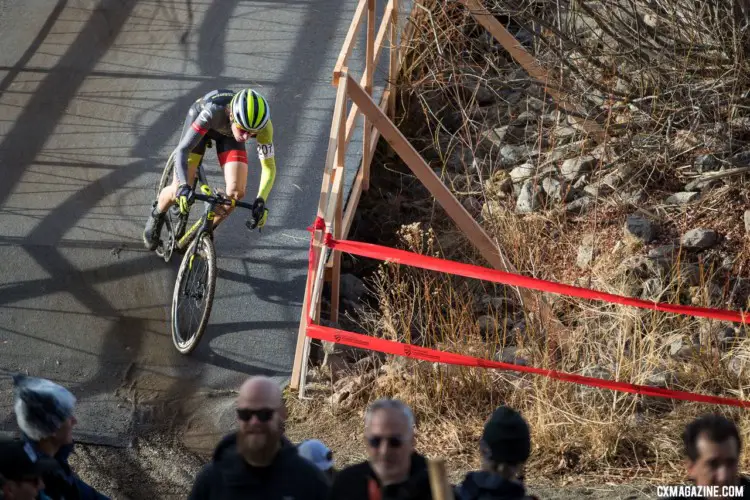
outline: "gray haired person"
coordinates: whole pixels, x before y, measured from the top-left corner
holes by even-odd
[[[54,460],[56,467],[43,474],[44,494],[53,500],[62,499],[107,500],[109,499],[87,484],[73,472],[68,462],[68,458],[74,451],[73,429],[77,422],[74,413],[76,401],[75,396],[65,388],[49,380],[17,374],[13,377],[15,398],[14,407],[17,423],[30,450],[41,458]]]
[[[343,469],[335,477],[330,496],[330,500],[366,500],[378,495],[382,500],[432,500],[426,459],[415,451],[415,425],[413,413],[409,407],[400,401],[392,399],[379,399],[370,405],[365,413],[364,432],[368,456],[368,460]]]

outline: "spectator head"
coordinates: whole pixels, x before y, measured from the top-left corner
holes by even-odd
[[[409,407],[400,401],[391,399],[380,399],[371,404],[365,413],[365,434],[370,464],[376,474],[383,485],[399,483],[407,479],[410,472],[411,460],[415,443],[413,414]]]
[[[531,444],[529,426],[522,416],[516,411],[506,406],[500,406],[493,413],[485,425],[480,444],[480,449],[482,456],[483,469],[497,473],[508,479],[515,479],[519,474],[523,465],[530,456]]]
[[[0,442],[0,491],[4,500],[34,500],[44,486],[42,476],[49,464],[48,460],[40,457],[35,453],[29,444],[22,441],[6,441]]]
[[[270,378],[259,376],[248,379],[240,388],[236,409],[238,421],[238,447],[246,461],[252,465],[261,466],[270,464],[281,446],[281,439],[287,415],[279,385]]]
[[[688,476],[699,486],[721,486],[738,484],[739,480],[738,468],[741,445],[741,439],[736,425],[730,420],[720,415],[714,414],[709,414],[695,420],[686,426],[683,436]]]
[[[49,380],[21,375],[13,376],[14,385],[15,403],[14,407],[18,425],[25,435],[30,439],[37,442],[43,441],[55,450],[73,443],[72,431],[77,422],[73,414],[76,400],[72,393],[65,388]]]
[[[326,474],[330,478],[332,477],[334,464],[332,451],[322,442],[316,439],[308,439],[299,444],[297,448],[299,455],[311,462],[320,470]]]

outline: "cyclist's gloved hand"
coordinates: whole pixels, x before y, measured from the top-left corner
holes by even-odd
[[[268,215],[268,210],[265,206],[265,200],[261,197],[257,197],[253,204],[252,213],[251,219],[247,221],[247,227],[251,229],[261,228],[265,225]]]
[[[194,194],[193,189],[188,184],[183,184],[178,187],[176,193],[176,198],[180,211],[183,215],[188,213],[191,206],[194,200]]]

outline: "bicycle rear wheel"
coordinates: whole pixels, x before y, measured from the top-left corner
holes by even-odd
[[[185,232],[188,222],[188,216],[181,214],[177,205],[172,205],[167,212],[168,217],[171,219],[175,240],[179,240]],[[155,194],[157,201],[162,190],[173,182],[175,162],[175,153],[173,150],[167,161],[163,170],[163,171]]]
[[[215,250],[211,237],[207,234],[203,234],[195,239],[184,256],[179,269],[173,293],[171,320],[172,339],[175,346],[181,354],[189,354],[195,349],[207,326],[214,297],[217,271]]]

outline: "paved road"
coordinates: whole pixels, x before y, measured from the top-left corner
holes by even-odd
[[[192,414],[202,392],[234,389],[247,374],[267,374],[283,381],[290,373],[306,272],[307,227],[315,214],[335,90],[330,84],[331,71],[355,8],[353,0],[0,0],[0,231],[0,373],[21,371],[61,381],[80,397],[78,439],[96,443],[126,444],[136,424],[175,416],[182,407]],[[176,143],[185,112],[192,100],[213,88],[247,86],[258,88],[270,99],[275,128],[278,172],[267,229],[260,235],[245,231],[242,217],[232,217],[221,228],[217,243],[220,273],[210,327],[199,349],[189,358],[177,355],[168,336],[169,301],[178,262],[167,264],[141,248],[140,235],[153,188],[165,159]],[[0,380],[0,429],[13,430],[9,376]],[[215,399],[216,403],[198,405],[208,419],[227,419],[226,400]],[[248,195],[255,195],[259,168],[252,152]],[[208,165],[216,173],[214,152],[210,149]]]

